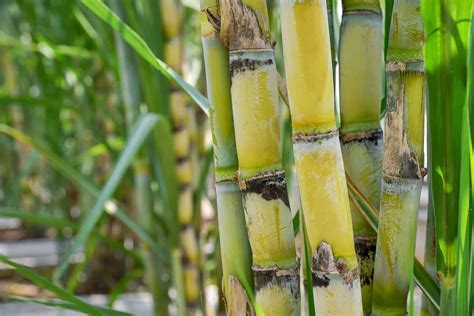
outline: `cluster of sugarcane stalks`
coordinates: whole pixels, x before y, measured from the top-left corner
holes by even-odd
[[[301,0],[199,0],[198,21],[203,56],[205,74],[207,99],[181,77],[187,68],[190,41],[185,31],[197,3],[174,0],[110,1],[112,11],[103,1],[81,0],[83,4],[113,28],[113,42],[96,42],[101,54],[61,47],[50,52],[47,40],[29,47],[50,59],[61,54],[81,55],[104,63],[96,79],[84,74],[76,87],[79,70],[69,72],[55,84],[74,87],[74,102],[88,98],[82,95],[92,81],[97,91],[103,76],[108,91],[105,114],[117,98],[119,118],[104,118],[105,139],[79,159],[92,174],[96,155],[109,154],[96,165],[114,172],[100,191],[58,158],[62,147],[78,149],[67,142],[63,129],[78,134],[81,150],[90,147],[82,129],[83,119],[73,127],[61,106],[23,112],[40,114],[29,129],[46,139],[44,124],[50,124],[50,133],[58,135],[57,144],[45,146],[31,141],[53,166],[69,175],[97,199],[80,225],[71,224],[78,230],[73,247],[83,246],[86,258],[68,275],[69,260],[62,262],[53,277],[56,284],[66,283],[72,293],[82,273],[96,248],[101,233],[92,226],[106,221],[103,210],[123,221],[135,234],[116,232],[121,253],[119,270],[136,269],[146,276],[133,289],[146,285],[153,297],[155,315],[221,315],[217,301],[223,302],[228,315],[404,315],[414,308],[406,303],[415,281],[426,296],[421,312],[430,315],[465,315],[473,310],[474,240],[472,211],[474,176],[471,121],[474,90],[472,51],[468,48],[466,11],[474,9],[474,0]],[[415,240],[422,185],[427,171],[424,167],[425,117],[428,117],[429,214],[424,269],[415,257]],[[17,85],[13,62],[9,55],[0,57],[5,72],[1,74],[0,101],[4,99],[3,90],[14,90]],[[0,130],[27,143],[28,139],[7,125],[21,126],[18,118],[0,117]],[[100,38],[85,14],[78,8],[73,15],[88,37]],[[2,164],[14,164],[16,151],[9,140],[0,139]],[[0,214],[4,204],[19,198],[24,193],[0,187]],[[60,172],[46,178],[49,169],[42,166],[38,177],[50,187],[60,186]],[[131,162],[133,169],[118,202],[112,197]],[[68,207],[67,194],[59,193],[48,199],[55,209]],[[0,164],[0,184],[12,182],[16,174]],[[110,140],[122,132],[125,145],[113,170],[110,164],[123,142]],[[15,44],[0,31],[0,45],[28,45],[27,35]],[[207,128],[205,114],[209,115],[212,150],[203,145]],[[46,98],[55,94],[45,80],[38,89]],[[137,271],[123,279],[117,291],[125,291]],[[52,66],[40,59],[38,70],[46,75]],[[129,215],[117,207],[120,203],[134,211]],[[80,195],[82,209],[93,205]],[[197,113],[190,99],[195,100],[204,112]],[[114,46],[112,56],[106,55],[108,45]],[[66,251],[66,260],[73,256],[72,248]],[[19,7],[28,9],[26,2],[18,1]],[[134,252],[133,264],[125,258]],[[110,306],[119,294],[112,293]],[[43,4],[31,6],[41,12]],[[148,63],[161,72],[154,74]],[[29,93],[36,94],[34,84]]]
[[[407,290],[412,264],[401,261],[414,255],[414,236],[422,179],[421,175],[423,134],[424,92],[423,64],[418,61],[387,62],[388,101],[385,134],[385,156],[383,135],[380,125],[380,110],[383,88],[383,19],[379,1],[348,1],[343,1],[343,16],[339,44],[335,44],[332,12],[333,6],[322,1],[280,1],[281,22],[286,76],[293,132],[293,145],[309,252],[315,310],[320,315],[358,315],[372,312],[396,311],[389,306],[385,310],[381,298],[386,297],[390,288],[402,287],[389,302],[396,305],[396,301],[402,302],[400,313],[406,312]],[[239,180],[252,258],[253,284],[248,282],[248,274],[239,279],[248,290],[254,287],[256,306],[269,315],[297,314],[302,308],[299,304],[297,263],[290,222],[288,198],[280,161],[277,88],[278,82],[265,1],[211,0],[201,1],[203,46],[205,51],[211,118],[222,115],[224,103],[227,108],[227,137],[235,137],[238,169],[227,169],[230,178]],[[374,205],[381,205],[380,239],[354,203],[349,203],[345,177],[345,170],[364,196]],[[394,13],[397,18],[415,22],[415,30],[423,37],[423,30],[419,26],[420,15],[413,14],[405,7],[420,8],[417,1],[396,1]],[[336,124],[334,92],[335,47],[339,47],[341,127]],[[212,123],[216,163],[222,158],[222,120]],[[391,52],[420,49],[396,45],[395,41],[403,42],[408,31],[396,29],[401,26],[397,23],[392,29]],[[229,295],[229,278],[236,277],[235,272],[224,274],[226,299],[232,301]],[[215,79],[218,74],[223,78],[230,76],[230,85],[216,84]],[[222,244],[223,267],[225,272],[229,265],[225,260],[228,248]],[[225,223],[219,226],[221,239],[230,234]],[[377,295],[372,295],[374,264]],[[384,260],[388,255],[391,267],[388,273]],[[224,205],[218,206],[219,214],[225,214]],[[217,179],[218,197],[222,183]],[[402,168],[415,172],[407,176]],[[394,280],[387,279],[386,274],[394,274]],[[403,227],[402,231],[395,231],[392,226]],[[412,161],[415,167],[407,166],[407,161]],[[216,59],[217,46],[221,54]],[[399,226],[402,218],[408,222]],[[398,71],[399,75],[396,80],[393,73]],[[229,105],[229,92],[233,101]],[[401,241],[394,246],[394,239]]]

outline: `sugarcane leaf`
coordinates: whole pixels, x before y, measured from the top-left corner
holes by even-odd
[[[300,231],[300,210],[297,210],[294,216],[293,215],[292,224],[295,238]]]
[[[474,298],[471,297],[470,293],[472,286],[473,280],[466,276],[472,275],[470,269],[472,265],[471,258],[472,245],[471,244],[473,232],[472,227],[473,216],[471,210],[473,208],[471,195],[472,189],[471,177],[473,165],[471,164],[472,160],[472,151],[471,124],[470,113],[473,108],[473,97],[474,91],[473,87],[474,81],[474,72],[471,67],[474,67],[474,24],[471,23],[467,61],[467,84],[466,101],[463,109],[461,133],[461,156],[459,185],[460,189],[459,204],[458,243],[457,256],[459,261],[456,272],[456,315],[468,315],[472,306]]]
[[[16,141],[33,148],[39,152],[47,160],[51,166],[67,178],[87,192],[97,198],[99,197],[100,191],[96,186],[80,173],[38,141],[29,137],[16,129],[4,124],[0,124],[0,133],[3,133],[15,139]],[[153,240],[145,230],[128,216],[123,209],[119,207],[116,203],[111,200],[108,204],[109,207],[114,210],[113,214],[135,233],[144,243],[153,248],[158,249],[161,247]]]
[[[304,258],[304,268],[305,282],[306,286],[305,287],[306,301],[308,305],[308,314],[311,316],[315,316],[316,314],[315,310],[316,308],[314,299],[312,275],[311,267],[312,259],[311,249],[308,238],[307,233],[306,224],[305,226],[304,216],[303,212],[299,212],[300,222],[304,224],[301,225],[301,229],[303,241],[304,251],[303,250]]]
[[[15,218],[27,223],[60,229],[69,228],[76,232],[79,228],[78,224],[67,219],[47,214],[40,213],[37,211],[27,211],[12,207],[0,207],[0,217],[11,218]],[[133,258],[137,262],[141,263],[141,257],[137,256],[133,251],[126,249],[122,243],[107,236],[95,231],[93,235],[114,248],[124,253],[128,256]]]
[[[377,209],[361,192],[356,186],[350,176],[346,172],[346,180],[349,193],[349,197],[354,204],[373,229],[377,232],[378,230],[378,213]],[[414,273],[415,281],[418,286],[426,296],[438,310],[440,307],[440,291],[439,287],[416,257],[414,259]]]
[[[445,0],[421,0],[421,6],[423,19],[426,33],[425,38],[425,65],[429,87],[428,126],[431,151],[430,178],[435,222],[437,245],[436,265],[443,296],[451,298],[443,301],[440,312],[447,315],[455,314],[457,298],[455,285],[456,271],[460,261],[457,255],[459,238],[458,234],[461,186],[459,180],[461,175],[462,137],[463,116],[467,90],[467,48],[472,6],[474,1],[470,0],[449,1]]]
[[[126,291],[129,284],[143,275],[143,270],[139,269],[134,269],[125,274],[121,280],[117,283],[112,291],[108,296],[107,305],[108,307],[112,307],[114,303],[119,297],[122,293]]]
[[[60,102],[47,98],[33,97],[26,95],[14,95],[0,94],[0,107],[13,106],[11,105],[19,106],[17,105],[26,106],[39,106],[48,108],[61,109],[67,109],[76,112],[80,110],[80,108],[71,104],[66,103],[62,101]]]
[[[54,275],[55,280],[59,280],[66,271],[72,256],[79,247],[84,244],[102,215],[106,204],[112,197],[113,194],[120,183],[124,175],[141,146],[145,141],[156,123],[161,117],[155,114],[145,114],[139,118],[132,131],[125,147],[118,159],[111,173],[109,178],[98,197],[94,205],[82,222],[81,227],[74,239],[73,243],[64,256],[62,261]],[[117,208],[110,208],[109,212],[115,213]]]
[[[82,310],[81,311],[90,315],[97,315],[99,316],[108,314],[78,298],[52,282],[43,276],[39,274],[33,270],[23,265],[14,262],[10,260],[6,257],[0,254],[0,262],[10,266],[20,273],[24,277],[28,279],[35,284],[55,294],[59,298],[72,304],[78,309]]]
[[[384,40],[384,47],[385,57],[386,55],[388,50],[389,36],[391,28],[392,16],[393,9],[394,5],[394,0],[385,0],[384,17],[385,21]]]
[[[116,31],[120,33],[124,40],[143,58],[151,64],[155,69],[159,71],[169,80],[176,84],[193,99],[200,108],[208,115],[209,104],[207,99],[195,88],[189,84],[163,61],[156,57],[151,49],[143,39],[117,16],[111,9],[104,4],[102,0],[82,0],[82,3],[92,11],[100,18],[109,25]]]
[[[16,52],[20,52],[23,54],[31,52],[38,53],[45,55],[49,58],[53,58],[57,56],[64,56],[77,58],[84,59],[91,59],[95,57],[95,54],[89,50],[81,48],[77,46],[57,45],[44,41],[37,43],[26,43],[23,41],[14,37],[10,36],[4,32],[0,32],[0,47],[7,48],[15,49]]]
[[[35,212],[25,211],[10,207],[0,207],[0,217],[16,218],[21,220],[27,222],[34,224],[61,229],[67,227],[71,227],[76,226],[76,224],[67,219],[54,216],[47,214],[43,214]]]
[[[201,164],[199,178],[197,183],[197,187],[195,191],[194,202],[194,217],[193,222],[196,222],[197,218],[195,217],[200,216],[199,211],[201,207],[201,201],[203,193],[206,188],[206,183],[205,183],[208,178],[211,165],[213,161],[213,151],[212,147],[208,149],[204,156],[203,162]]]
[[[15,296],[10,296],[7,298],[14,300],[23,302],[32,303],[38,304],[46,306],[59,308],[69,310],[80,312],[87,313],[87,312],[71,303],[58,300],[34,299],[34,298]],[[132,314],[103,307],[94,305],[94,307],[100,311],[105,315],[110,316],[128,316],[132,315]]]

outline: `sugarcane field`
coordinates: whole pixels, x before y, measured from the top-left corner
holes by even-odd
[[[0,0],[0,316],[223,316],[474,316],[474,0]]]

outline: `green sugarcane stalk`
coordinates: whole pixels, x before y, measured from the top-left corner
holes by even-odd
[[[382,92],[383,42],[382,34],[383,30],[382,17],[379,0],[343,0],[343,13],[339,48],[340,74],[341,140],[345,169],[357,186],[370,201],[374,205],[379,205],[380,197],[381,174],[383,155],[383,136],[380,126],[379,117]],[[353,202],[350,203],[356,250],[360,268],[363,304],[365,313],[369,314],[371,309],[373,271],[377,234],[360,214]]]
[[[387,111],[385,119],[384,153],[379,230],[375,262],[372,309],[372,315],[405,315],[407,311],[407,298],[410,280],[413,270],[413,261],[406,259],[414,257],[417,217],[422,186],[423,146],[425,87],[425,76],[423,58],[424,33],[420,12],[420,4],[418,0],[397,0],[394,5],[386,66],[387,90]]]
[[[206,74],[207,89],[210,106],[210,120],[214,153],[214,163],[216,182],[216,192],[220,246],[223,274],[222,280],[225,299],[227,303],[232,301],[229,279],[232,275],[246,288],[253,289],[251,270],[251,254],[245,222],[241,193],[238,185],[237,172],[238,166],[230,90],[231,85],[229,71],[229,55],[228,51],[221,42],[217,25],[219,13],[218,0],[201,0],[201,37],[203,49]]]

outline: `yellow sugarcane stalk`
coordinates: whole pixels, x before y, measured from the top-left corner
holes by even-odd
[[[383,173],[379,228],[374,273],[372,315],[405,315],[407,311],[407,299],[414,254],[417,217],[419,207],[422,182],[424,120],[425,80],[423,57],[423,44],[424,37],[419,0],[396,0],[394,4],[386,65],[387,91],[387,110],[385,122]]]
[[[177,86],[171,86],[169,100],[174,138],[174,151],[177,161],[177,179],[179,187],[178,210],[178,218],[181,229],[180,237],[181,243],[185,295],[188,312],[195,314],[199,311],[200,277],[198,247],[197,236],[192,222],[193,216],[193,184],[192,137],[189,105],[187,96]],[[178,73],[182,73],[183,49],[183,42],[182,31],[184,11],[180,2],[173,0],[160,0],[160,6],[165,40],[164,53],[164,59],[167,64]]]
[[[312,271],[316,314],[321,315],[362,315],[362,305],[358,265],[354,247],[351,218],[342,155],[334,112],[334,101],[333,78],[326,1],[322,0],[281,0],[280,4],[284,55],[293,128],[293,143],[298,181],[300,189],[302,206],[312,255]]]
[[[255,292],[256,301],[266,315],[300,315],[299,279],[290,209],[285,179],[281,159],[279,114],[278,75],[275,64],[274,53],[269,36],[269,23],[266,0],[220,0],[220,35],[224,45],[229,48],[232,104],[235,128],[237,152],[239,164],[239,177],[250,244],[252,251]]]
[[[382,32],[383,26],[379,0],[344,0],[339,51],[340,71],[341,141],[345,167],[346,171],[357,186],[373,205],[379,205],[380,197],[381,173],[383,154],[383,137],[379,121],[382,92],[383,42]],[[376,233],[361,215],[356,206],[350,202],[355,242],[355,246],[360,268],[363,304],[365,313],[369,314],[371,308],[373,271],[376,243]]]

